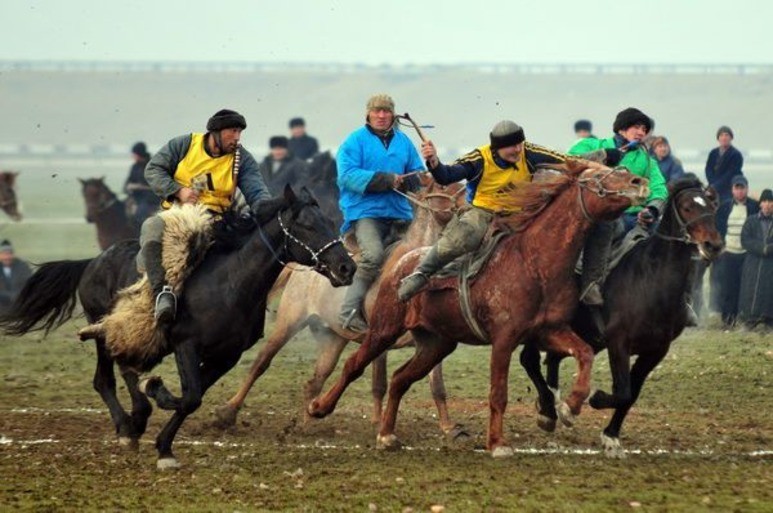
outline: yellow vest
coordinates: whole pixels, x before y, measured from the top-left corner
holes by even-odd
[[[185,187],[196,189],[199,194],[199,203],[216,212],[222,212],[229,208],[231,204],[236,185],[234,181],[233,168],[235,155],[232,153],[212,158],[205,150],[205,134],[193,133],[189,150],[183,159],[178,165],[174,175],[175,181]],[[171,207],[172,203],[164,200],[162,207],[166,209]]]
[[[480,207],[497,212],[505,211],[512,212],[520,210],[520,207],[514,206],[505,193],[513,189],[517,183],[528,182],[532,181],[532,176],[528,169],[526,158],[526,150],[521,151],[518,162],[505,168],[499,167],[494,160],[490,145],[477,148],[484,161],[483,169],[472,203],[475,207]]]

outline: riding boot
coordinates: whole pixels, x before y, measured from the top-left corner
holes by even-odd
[[[372,282],[359,276],[355,275],[353,282],[347,289],[339,317],[341,324],[344,329],[359,333],[363,333],[367,331],[368,327],[362,312],[364,299]]]
[[[446,264],[440,259],[437,246],[435,244],[422,259],[414,272],[401,280],[398,290],[398,299],[403,302],[406,302],[422,290],[428,283],[432,275]]]
[[[589,306],[601,306],[604,302],[601,289],[607,270],[607,260],[609,255],[613,233],[614,225],[608,222],[599,222],[592,229],[585,243],[583,254],[583,268],[581,280],[580,301]]]
[[[160,324],[166,324],[170,323],[174,320],[176,313],[176,307],[177,299],[171,288],[166,282],[166,275],[162,260],[162,246],[160,242],[150,240],[146,242],[141,249],[148,279],[155,298],[155,319]]]

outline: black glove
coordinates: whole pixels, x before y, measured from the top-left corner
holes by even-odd
[[[392,189],[395,179],[396,174],[387,172],[376,172],[371,180],[366,187],[365,191],[371,193],[388,191]]]
[[[606,154],[606,158],[604,163],[608,166],[613,167],[617,166],[622,159],[624,155],[620,150],[612,148],[614,149],[605,149]]]

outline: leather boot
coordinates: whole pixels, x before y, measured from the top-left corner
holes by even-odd
[[[162,263],[162,244],[156,241],[147,241],[141,249],[148,279],[155,297],[155,310],[154,314],[155,318],[159,324],[166,324],[170,323],[174,320],[176,313],[176,307],[177,299],[171,288],[166,282],[165,270]]]
[[[355,276],[353,282],[347,289],[346,294],[341,309],[339,320],[343,328],[358,333],[363,333],[367,331],[368,327],[362,312],[364,298],[372,282],[356,275]]]
[[[609,255],[613,233],[614,225],[608,222],[599,222],[591,231],[585,244],[583,252],[583,267],[580,291],[580,301],[589,306],[601,306],[604,302],[601,287],[606,274],[607,266],[607,260]]]
[[[420,262],[415,272],[407,276],[401,280],[398,290],[398,299],[404,303],[420,292],[428,283],[431,276],[446,264],[439,257],[437,246],[433,246]]]

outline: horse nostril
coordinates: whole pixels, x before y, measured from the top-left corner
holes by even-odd
[[[631,181],[632,184],[638,186],[642,184],[642,179],[639,177],[633,177]]]

